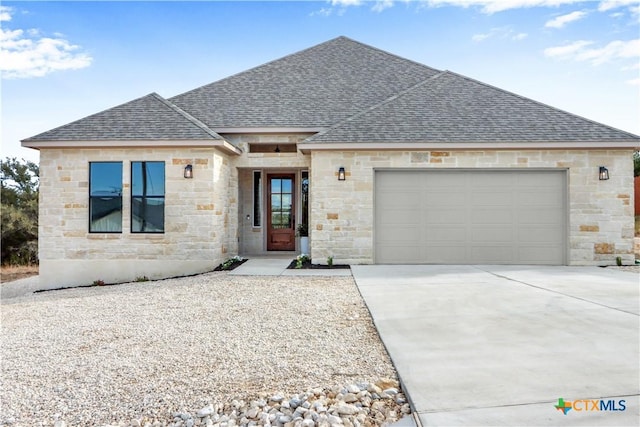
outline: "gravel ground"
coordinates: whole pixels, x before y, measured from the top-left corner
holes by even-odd
[[[373,383],[382,378],[397,380],[395,371],[373,325],[369,314],[351,277],[242,277],[220,272],[179,279],[45,292],[2,301],[1,345],[0,423],[23,426],[60,425],[138,425],[147,422],[165,425],[174,422],[175,413],[195,413],[210,404],[221,405],[234,399],[248,400],[275,394],[290,396],[315,388],[329,388],[346,384]]]

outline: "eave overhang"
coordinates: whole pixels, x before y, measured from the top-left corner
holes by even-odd
[[[312,151],[482,151],[523,150],[616,150],[621,149],[640,150],[640,141],[598,141],[544,142],[529,141],[525,142],[429,142],[365,143],[298,143],[298,148],[304,155]]]
[[[20,143],[23,147],[35,149],[60,148],[104,149],[109,148],[147,148],[158,147],[158,148],[181,147],[216,148],[228,154],[237,155],[241,155],[243,151],[239,148],[225,140],[106,140],[90,141],[60,140],[44,141],[25,140]]]

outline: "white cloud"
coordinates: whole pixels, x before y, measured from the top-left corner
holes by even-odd
[[[587,13],[583,11],[575,11],[568,14],[562,15],[548,21],[545,25],[545,27],[550,28],[561,28],[568,24],[568,23],[576,21],[581,19],[585,17]]]
[[[640,38],[634,40],[624,41],[618,40],[610,42],[606,46],[598,48],[592,46],[595,42],[581,40],[562,46],[548,48],[544,50],[544,55],[548,57],[563,59],[572,59],[578,61],[585,61],[589,62],[593,65],[598,65],[618,59],[626,59],[633,58],[637,60],[640,59]]]
[[[358,6],[362,4],[362,0],[331,0],[330,2],[332,6],[340,6],[344,7],[353,6]]]
[[[525,33],[516,33],[509,25],[504,27],[500,27],[492,28],[488,33],[480,34],[476,34],[471,37],[474,42],[482,42],[490,38],[508,39],[518,41],[525,39],[528,35]]]
[[[311,13],[310,16],[322,16],[327,17],[331,15],[333,11],[333,9],[331,8],[322,8],[319,10]]]
[[[386,9],[390,8],[394,5],[394,1],[392,0],[376,0],[375,4],[372,8],[372,10],[376,12],[380,12]]]
[[[587,46],[594,43],[590,41],[581,40],[562,46],[552,47],[544,50],[544,55],[548,57],[559,58],[563,58],[569,57],[575,54],[580,51]]]
[[[14,30],[0,28],[0,70],[3,78],[18,78],[41,77],[55,71],[86,68],[91,64],[92,60],[90,55],[81,51],[79,46],[74,45],[59,35],[54,38],[48,37],[41,37],[38,30],[32,29],[25,31],[20,29]],[[0,13],[6,13],[5,8]]]
[[[636,79],[627,80],[626,83],[630,85],[636,86],[640,86],[640,78],[634,78]]]
[[[5,6],[0,6],[0,22],[9,21],[11,20],[11,16],[12,8]]]
[[[637,5],[638,0],[602,0],[598,6],[598,10],[602,12],[622,7]]]
[[[427,5],[435,7],[442,6],[477,7],[481,7],[484,12],[489,14],[514,9],[538,7],[553,7],[577,3],[584,0],[426,0]]]
[[[420,6],[435,7],[448,6],[468,8],[471,7],[480,7],[484,13],[491,14],[504,11],[516,9],[540,7],[557,7],[565,5],[569,5],[586,2],[584,0],[400,0],[406,3],[414,3]],[[361,6],[368,3],[375,2],[374,6],[371,9],[376,12],[380,12],[393,6],[397,0],[326,0],[332,7],[328,9],[324,8],[319,12],[312,13],[312,15],[321,15],[328,16],[332,14],[332,8],[337,7],[345,9],[352,6]],[[640,11],[640,6],[637,6],[639,0],[601,0],[598,6],[598,10],[602,12],[623,7],[628,7],[631,12],[638,14]]]

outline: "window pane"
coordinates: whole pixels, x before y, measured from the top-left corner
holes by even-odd
[[[283,194],[282,197],[282,207],[283,211],[286,210],[290,211],[292,206],[292,196],[289,194]]]
[[[283,179],[282,182],[282,193],[292,193],[292,180],[290,179]]]
[[[271,192],[274,193],[281,193],[281,179],[271,179]]]
[[[103,196],[118,197],[122,195],[122,162],[92,162],[90,165],[90,196]]]
[[[151,233],[159,233],[164,232],[165,179],[165,162],[131,162],[131,174],[132,178],[131,187],[132,196],[131,203],[131,232],[136,233],[142,232]]]
[[[90,184],[89,193],[89,217],[90,221],[89,228],[90,232],[122,232],[122,162],[90,162],[89,167]]]
[[[132,220],[131,222],[132,232],[164,232],[164,198],[154,198],[134,197],[132,200]]]
[[[302,224],[309,226],[309,222],[308,202],[309,198],[309,175],[308,171],[303,171],[301,175],[302,180],[301,184],[301,200],[302,204],[301,208],[302,216]]]
[[[164,162],[132,162],[132,196],[165,196],[165,171]]]
[[[90,232],[122,232],[122,197],[90,197]]]
[[[262,194],[262,180],[260,171],[254,171],[254,177],[253,186],[254,184],[253,193],[253,227],[261,227],[261,216]]]

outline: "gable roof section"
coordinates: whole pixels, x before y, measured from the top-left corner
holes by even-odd
[[[574,142],[640,141],[640,137],[563,111],[532,100],[451,72],[445,71],[422,82],[405,91],[382,102],[326,130],[308,138],[305,143],[388,143],[392,149],[393,143],[447,143]]]
[[[115,141],[158,140],[222,140],[221,136],[209,129],[198,120],[155,93],[151,94],[48,131],[24,140],[24,143],[44,141]]]
[[[329,41],[174,97],[169,99],[184,110],[199,118],[209,127],[222,132],[222,128],[274,127],[321,128],[331,126],[436,74],[440,71],[343,37],[339,37]]]

